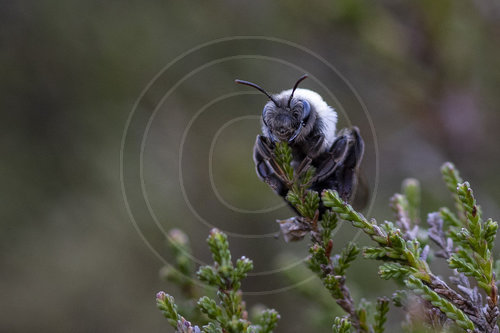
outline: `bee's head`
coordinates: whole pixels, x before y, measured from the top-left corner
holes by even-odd
[[[273,141],[281,141],[292,142],[301,139],[307,133],[303,133],[303,129],[307,126],[310,121],[311,115],[311,105],[307,100],[293,97],[296,89],[301,81],[307,78],[307,75],[303,75],[295,84],[290,93],[275,95],[272,96],[259,86],[250,82],[239,80],[235,82],[256,88],[267,96],[271,100],[264,106],[262,119],[266,133]]]
[[[311,112],[311,107],[308,101],[300,99],[292,99],[290,105],[288,105],[286,100],[282,100],[278,99],[278,106],[271,101],[264,106],[262,117],[263,124],[268,132],[270,137],[274,141],[283,141],[292,142],[297,139],[298,139],[304,128],[308,123]]]

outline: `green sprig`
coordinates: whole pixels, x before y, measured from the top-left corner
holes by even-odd
[[[324,244],[327,244],[330,239],[331,239],[331,235],[333,231],[337,226],[338,222],[338,218],[336,214],[328,210],[323,214],[322,219],[320,223],[322,230],[322,240]]]
[[[218,265],[225,266],[232,266],[231,259],[231,254],[229,250],[229,244],[227,240],[227,236],[223,233],[216,229],[212,229],[207,240],[213,259]]]
[[[441,297],[427,286],[419,279],[413,276],[409,276],[405,282],[406,286],[410,289],[415,293],[431,303],[434,306],[440,309],[449,318],[455,321],[459,327],[464,328],[462,329],[473,331],[475,328],[472,322],[461,310],[457,308],[450,302]]]
[[[292,151],[290,147],[288,146],[286,142],[277,142],[274,152],[275,159],[277,163],[283,170],[284,174],[288,179],[290,181],[292,181],[294,177],[294,171],[291,165],[293,158]]]
[[[324,285],[328,291],[330,291],[331,295],[336,299],[340,299],[343,298],[340,281],[341,277],[330,274],[325,277],[323,281]]]
[[[204,326],[203,327],[203,332],[206,333],[225,333],[219,323],[211,322]]]
[[[459,213],[459,218],[462,222],[460,223],[465,223],[465,215],[456,191],[458,184],[464,182],[460,176],[458,171],[452,163],[448,162],[441,167],[441,172],[445,183],[452,195],[455,202],[455,205]]]
[[[338,193],[333,190],[325,190],[322,194],[322,201],[325,206],[329,207],[343,219],[352,223],[354,227],[361,229],[374,240],[380,244],[387,244],[387,236],[385,232],[373,222],[368,221],[362,214],[353,209],[351,205],[343,201]]]
[[[386,279],[396,278],[395,279],[401,278],[405,278],[411,274],[417,273],[417,270],[415,268],[393,262],[389,262],[379,266],[378,274],[381,278]]]
[[[351,332],[351,323],[349,319],[345,317],[339,318],[340,317],[336,317],[334,320],[334,325],[333,323],[332,329],[333,333],[347,333]]]
[[[345,272],[350,265],[357,257],[360,251],[357,245],[353,242],[349,242],[343,249],[339,256],[337,256],[334,264],[334,268],[335,274],[340,275],[345,275]]]
[[[327,190],[323,192],[323,201],[326,207],[330,207],[344,219],[350,222],[356,227],[361,229],[369,236],[378,243],[380,247],[372,248],[365,248],[363,254],[365,258],[388,260],[400,260],[405,262],[411,267],[416,268],[418,277],[429,282],[429,268],[426,262],[420,258],[421,250],[418,240],[405,241],[398,229],[394,229],[391,225],[386,223],[385,230],[377,225],[375,220],[369,221],[362,215],[354,210],[351,206],[342,200],[336,191]]]
[[[385,297],[382,297],[377,299],[376,311],[374,316],[375,322],[374,329],[375,333],[383,333],[385,329],[385,324],[387,320],[387,314],[389,310],[389,299]]]
[[[292,205],[297,209],[301,216],[308,218],[312,220],[314,217],[319,206],[320,199],[318,193],[314,191],[306,191],[305,195],[301,196],[300,194],[293,190],[288,193],[287,198]]]
[[[177,323],[181,317],[177,311],[177,306],[175,303],[175,299],[171,296],[162,291],[159,291],[156,296],[156,303],[158,308],[163,314],[167,319],[171,326],[177,329]]]
[[[219,322],[223,322],[227,319],[224,316],[222,309],[217,305],[216,301],[206,296],[205,296],[201,298],[200,298],[198,302],[197,301],[198,306],[202,312],[206,314],[209,318],[215,320]]]
[[[329,258],[327,257],[325,248],[320,245],[316,243],[312,245],[309,249],[310,256],[309,256],[307,261],[308,267],[322,278],[327,274],[323,271],[322,266],[329,264]]]
[[[368,313],[371,312],[372,304],[366,300],[365,299],[361,299],[357,308],[356,313],[358,321],[359,329],[360,327],[361,332],[370,332],[371,328],[368,322]]]
[[[210,233],[207,242],[214,260],[214,264],[200,267],[197,273],[198,278],[209,285],[217,288],[217,295],[219,302],[207,296],[201,297],[197,303],[198,309],[209,318],[209,323],[202,328],[203,332],[209,333],[238,332],[247,333],[251,332],[270,333],[276,326],[279,316],[275,310],[264,310],[260,317],[258,324],[254,325],[247,319],[247,315],[240,288],[242,279],[246,277],[248,272],[254,268],[251,260],[245,257],[239,258],[233,266],[227,238],[225,234],[214,228]],[[158,292],[157,297],[157,305],[172,326],[179,332],[187,333],[200,332],[198,326],[193,326],[179,314],[173,298],[163,292]]]
[[[263,311],[257,321],[258,323],[257,325],[253,325],[248,328],[248,333],[270,333],[276,328],[278,320],[280,319],[280,316],[275,309],[268,309]]]

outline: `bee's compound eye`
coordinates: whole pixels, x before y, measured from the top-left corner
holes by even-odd
[[[305,101],[306,100],[301,100],[303,107],[302,122],[303,124],[307,123],[308,120],[310,115],[310,110],[311,108],[309,102]]]

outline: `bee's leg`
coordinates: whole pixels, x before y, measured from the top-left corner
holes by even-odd
[[[325,137],[322,135],[318,135],[314,137],[312,142],[313,142],[310,149],[309,148],[308,157],[309,157],[313,160],[317,158],[322,150],[322,147],[324,144]]]
[[[318,157],[320,153],[321,149],[324,143],[324,136],[322,135],[318,135],[312,139],[313,144],[311,146],[308,150],[307,154],[297,168],[297,174],[301,174],[306,170],[307,170],[312,163],[312,161]]]
[[[319,187],[326,188],[331,188],[337,190],[342,199],[348,201],[352,196],[355,190],[357,181],[357,172],[363,156],[364,148],[364,143],[356,126],[351,129],[345,129],[340,132],[328,153],[326,153],[325,158],[318,168],[314,181]]]
[[[344,157],[349,140],[347,135],[341,133],[346,131],[341,131],[327,153],[320,158],[323,160],[319,165],[317,169],[314,181],[317,182],[322,182],[333,174],[340,163],[344,158]]]
[[[271,141],[267,138],[258,134],[254,148],[253,158],[256,168],[256,172],[260,179],[266,183],[279,195],[285,197],[288,191],[287,187],[283,181],[277,174],[274,170],[272,164],[271,165],[273,159],[272,154],[273,149]]]
[[[364,151],[364,142],[360,136],[358,127],[354,127],[348,135],[348,140],[344,155],[335,172],[335,178],[337,182],[337,191],[342,198],[347,201],[352,198],[356,190],[358,180],[357,176],[363,155]]]

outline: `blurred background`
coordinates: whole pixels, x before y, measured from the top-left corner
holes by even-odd
[[[318,296],[317,282],[302,268],[308,241],[290,244],[274,237],[279,228],[274,220],[290,217],[291,211],[256,177],[251,156],[255,136],[260,132],[259,117],[266,98],[250,88],[233,84],[235,77],[255,82],[272,92],[289,89],[300,75],[308,72],[311,77],[300,86],[319,92],[339,113],[339,127],[358,125],[367,145],[363,171],[372,190],[372,204],[366,213],[381,220],[393,218],[386,203],[407,176],[420,179],[423,189],[423,213],[452,203],[440,177],[439,168],[444,161],[453,161],[471,183],[486,216],[500,217],[500,130],[500,5],[496,0],[442,1],[352,0],[308,1],[215,1],[203,5],[190,1],[2,1],[0,15],[2,46],[0,56],[1,145],[4,156],[0,172],[2,201],[0,239],[0,331],[173,332],[156,308],[154,294],[161,288],[176,295],[176,287],[160,280],[158,270],[173,258],[165,242],[165,231],[178,227],[190,235],[196,265],[210,262],[205,240],[212,226],[227,231],[234,256],[245,255],[254,260],[255,270],[242,287],[249,307],[260,303],[277,309],[282,316],[277,332],[329,332],[336,308],[330,299]],[[392,294],[394,285],[378,280],[376,264],[359,259],[347,273],[356,299]],[[337,232],[334,249],[339,249],[356,234],[347,224]],[[391,311],[390,320],[394,332],[402,314]],[[368,244],[366,237],[360,235],[358,242]],[[313,303],[308,294],[322,299]]]

